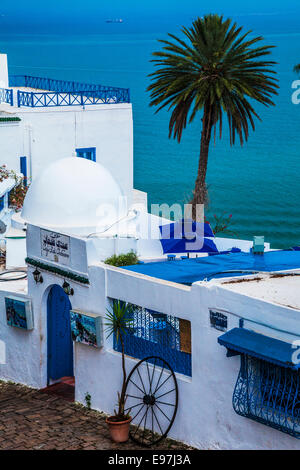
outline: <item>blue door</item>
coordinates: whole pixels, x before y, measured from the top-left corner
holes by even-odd
[[[73,345],[71,337],[70,318],[71,303],[68,296],[60,286],[54,285],[50,290],[47,301],[47,328],[48,350],[48,383],[50,379],[56,380],[66,376],[73,376]]]

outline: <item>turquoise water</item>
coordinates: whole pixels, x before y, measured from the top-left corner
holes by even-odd
[[[11,74],[27,74],[85,81],[123,87],[130,87],[134,119],[134,173],[135,187],[148,192],[150,203],[183,203],[189,200],[194,183],[197,168],[201,127],[199,118],[185,131],[181,144],[168,139],[168,115],[166,111],[155,115],[153,109],[148,107],[149,97],[145,90],[148,83],[147,74],[153,70],[153,66],[149,61],[152,51],[159,47],[156,39],[165,36],[166,29],[143,32],[121,32],[114,24],[114,29],[101,34],[85,35],[33,35],[25,34],[0,36],[0,50],[9,54],[9,68]],[[232,228],[242,238],[250,239],[255,235],[263,235],[276,247],[287,247],[300,243],[300,107],[291,103],[291,84],[297,77],[292,71],[294,64],[300,62],[300,26],[285,27],[280,23],[269,24],[258,23],[255,33],[263,34],[267,43],[275,45],[273,59],[279,62],[277,69],[280,82],[279,95],[276,99],[276,107],[259,109],[262,121],[257,123],[256,131],[250,135],[249,141],[241,148],[239,144],[231,148],[225,130],[224,139],[211,146],[208,174],[210,201],[208,209],[208,219],[212,214],[233,213]]]

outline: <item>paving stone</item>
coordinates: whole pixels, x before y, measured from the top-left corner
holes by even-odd
[[[80,449],[89,450],[107,450],[112,449],[117,450],[144,449],[129,441],[124,444],[116,444],[111,441],[105,421],[105,415],[65,400],[61,397],[51,396],[43,392],[19,385],[0,382],[0,449],[15,450],[76,450]],[[192,449],[179,442],[164,440],[154,449],[176,449],[181,450]]]

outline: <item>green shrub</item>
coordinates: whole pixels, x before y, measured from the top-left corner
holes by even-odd
[[[132,251],[131,252],[123,254],[117,255],[113,255],[105,260],[104,262],[107,264],[119,267],[124,266],[133,265],[138,263],[138,257],[136,253]]]

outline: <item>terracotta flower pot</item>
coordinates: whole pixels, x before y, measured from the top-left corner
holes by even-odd
[[[125,442],[128,440],[129,436],[129,426],[132,419],[130,416],[127,420],[121,421],[117,421],[115,420],[115,416],[111,416],[107,418],[106,417],[106,422],[108,425],[110,431],[111,439],[115,442],[120,443]]]

